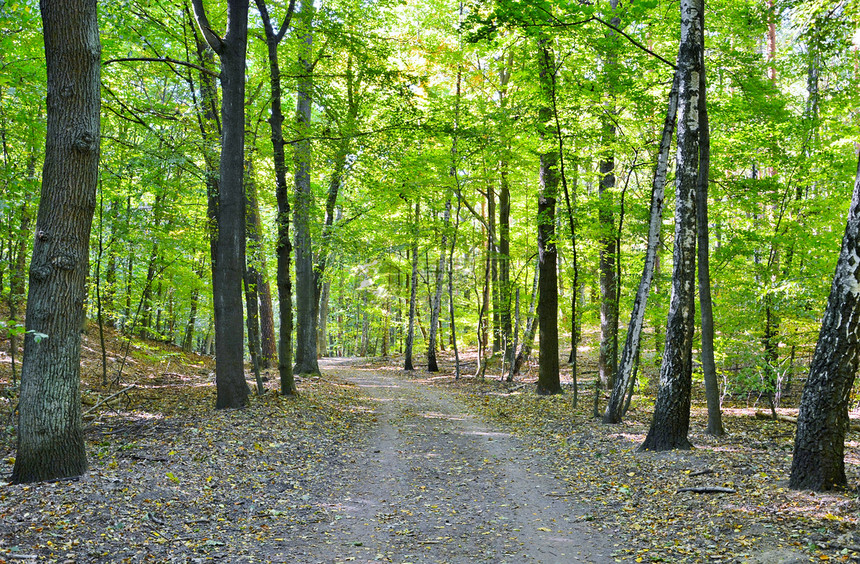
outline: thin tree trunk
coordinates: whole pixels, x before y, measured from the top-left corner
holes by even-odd
[[[415,206],[415,215],[412,238],[411,258],[412,266],[410,286],[410,295],[409,310],[408,329],[405,347],[405,354],[404,369],[409,371],[414,370],[413,361],[413,350],[415,330],[417,299],[418,269],[418,235],[420,216],[420,201],[416,201]]]
[[[329,356],[327,331],[329,311],[330,289],[331,283],[327,280],[322,284],[321,293],[319,301],[318,330],[317,342],[318,352],[320,357],[325,357]]]
[[[256,296],[258,322],[249,325],[249,331],[252,326],[256,334],[255,339],[260,342],[258,361],[259,369],[269,369],[277,357],[275,345],[273,313],[270,288],[267,275],[267,267],[264,247],[262,223],[260,217],[258,194],[256,183],[253,177],[253,163],[249,157],[247,161],[246,209],[246,230],[248,250],[247,257],[248,270],[247,274],[252,277],[245,282]],[[249,151],[253,151],[256,139],[249,143]]]
[[[538,302],[539,294],[539,261],[535,266],[535,271],[533,280],[530,304],[521,346],[517,354],[511,375],[515,376],[519,374],[523,365],[529,360],[532,348],[537,325],[536,307]]]
[[[701,355],[708,410],[708,421],[706,433],[715,436],[721,436],[725,433],[722,422],[720,404],[720,395],[714,355],[714,328],[709,261],[708,189],[710,156],[710,135],[708,118],[704,58],[704,49],[702,55],[699,91],[699,171],[697,181],[696,203],[698,242],[698,278],[701,324]],[[702,29],[704,29],[704,15],[702,11]]]
[[[80,404],[80,329],[83,322],[91,224],[94,210],[100,146],[100,48],[96,2],[92,0],[44,1],[40,3],[47,70],[47,132],[41,196],[37,219],[38,231],[34,241],[26,315],[26,333],[19,402],[17,449],[12,476],[12,483],[26,483],[81,475],[87,468]]]
[[[452,204],[450,194],[446,201],[443,217],[443,228],[440,247],[440,255],[436,271],[435,291],[431,307],[430,335],[429,337],[427,357],[429,372],[439,372],[436,356],[436,348],[444,280],[447,263],[445,256],[447,253],[447,239],[450,222]]]
[[[515,326],[513,334],[513,338],[512,347],[514,351],[516,351],[519,331],[520,327],[520,290],[517,286],[515,300]],[[512,382],[514,377],[515,363],[516,365],[515,359],[512,359],[507,377],[507,382]]]
[[[18,309],[24,299],[26,289],[25,284],[25,273],[27,254],[27,245],[30,240],[30,227],[31,219],[28,206],[25,202],[21,207],[21,212],[18,235],[15,244],[14,258],[10,261],[12,266],[9,279],[9,295],[8,302],[10,326],[16,327],[18,319]],[[17,387],[17,372],[15,360],[18,348],[18,335],[14,332],[10,332],[10,348],[12,376],[12,388]]]
[[[295,0],[291,0],[282,25],[277,32],[273,28],[265,0],[254,0],[262,17],[265,33],[270,71],[271,104],[270,133],[273,150],[276,185],[276,196],[278,208],[277,223],[277,285],[279,301],[280,333],[278,345],[278,364],[281,395],[290,396],[297,394],[292,361],[292,336],[293,324],[292,291],[290,275],[292,250],[289,229],[290,208],[286,178],[286,164],[283,134],[283,122],[281,78],[278,56],[278,45],[288,28],[294,10]]]
[[[621,422],[626,392],[630,386],[635,362],[638,357],[646,307],[654,272],[662,222],[662,216],[669,157],[677,112],[678,78],[676,73],[670,93],[667,112],[664,122],[652,186],[648,239],[642,275],[635,300],[620,363],[614,381],[614,386],[603,417],[603,422],[612,424]]]

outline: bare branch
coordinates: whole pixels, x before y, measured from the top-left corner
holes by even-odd
[[[189,67],[217,78],[221,74],[196,64],[167,57],[127,57],[125,58],[120,58],[103,61],[102,65],[106,66],[113,63],[122,62],[160,62],[170,64],[174,64]]]

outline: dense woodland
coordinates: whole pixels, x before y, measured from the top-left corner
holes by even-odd
[[[621,421],[633,386],[648,387],[637,365],[659,366],[654,419],[644,449],[687,448],[691,386],[708,385],[711,432],[720,435],[719,401],[756,396],[773,410],[808,378],[791,481],[794,487],[822,489],[845,486],[842,449],[857,362],[857,166],[858,49],[856,1],[751,1],[667,2],[446,2],[436,1],[219,2],[126,0],[99,4],[86,0],[61,2],[7,1],[0,4],[0,187],[0,284],[13,369],[12,390],[21,382],[19,455],[13,480],[32,481],[80,472],[86,460],[64,468],[27,470],[27,435],[51,424],[27,413],[47,378],[27,357],[49,360],[58,337],[35,319],[62,317],[77,335],[81,306],[91,323],[216,357],[217,406],[242,407],[247,403],[246,360],[262,389],[260,370],[278,366],[282,394],[295,392],[294,374],[318,373],[318,356],[402,356],[405,368],[437,369],[436,351],[477,350],[478,363],[455,363],[456,375],[484,376],[488,365],[513,380],[530,354],[538,365],[538,393],[561,392],[560,370],[573,376],[570,393],[578,394],[577,348],[584,328],[599,331],[598,385],[609,391],[609,404],[592,407],[608,423]],[[70,141],[70,153],[52,157],[52,112],[71,112],[67,134],[96,102],[101,125]],[[85,295],[66,300],[37,293],[53,274],[77,271]],[[86,224],[79,254],[58,247],[42,252],[63,219]],[[80,408],[69,405],[58,433],[79,441]],[[76,27],[89,45],[62,58]],[[75,368],[67,365],[65,396],[76,402]],[[63,191],[80,183],[93,189],[75,196]],[[52,165],[56,158],[81,165],[75,171]],[[64,71],[88,61],[77,80]],[[66,5],[50,23],[50,5]]]

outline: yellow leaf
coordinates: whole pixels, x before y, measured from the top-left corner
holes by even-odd
[[[539,527],[537,530],[545,532],[551,532],[551,529],[546,527]]]

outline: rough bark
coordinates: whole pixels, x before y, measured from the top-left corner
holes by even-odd
[[[210,25],[201,0],[193,0],[194,12],[203,37],[221,59],[221,123],[222,127],[217,227],[217,241],[213,266],[213,305],[215,321],[216,377],[216,408],[242,408],[248,403],[248,389],[244,373],[244,346],[242,284],[245,262],[245,200],[243,184],[244,164],[244,116],[245,64],[247,41],[248,0],[229,0],[227,10],[227,29],[223,38],[217,36]]]
[[[292,338],[293,322],[292,291],[290,274],[292,249],[289,230],[290,208],[286,175],[286,164],[283,135],[283,122],[281,78],[278,53],[278,46],[289,26],[294,7],[294,0],[290,2],[285,19],[276,33],[272,25],[267,6],[264,0],[254,0],[262,16],[267,46],[267,54],[270,68],[271,114],[269,119],[276,183],[276,196],[278,208],[277,223],[277,285],[279,301],[280,332],[278,344],[278,365],[281,395],[293,395],[297,394],[292,362]]]
[[[703,9],[703,0],[681,0],[681,39],[678,58],[679,87],[676,182],[675,233],[672,287],[666,333],[666,342],[660,372],[660,386],[650,429],[640,449],[657,451],[691,448],[688,440],[692,370],[692,348],[695,308],[696,197],[699,157],[699,122],[698,101],[701,86],[703,35],[700,15]]]
[[[311,62],[313,42],[312,24],[314,15],[313,0],[303,0],[298,14],[301,24],[297,32],[301,38],[297,64],[299,73],[295,120],[296,130],[300,139],[294,146],[294,174],[295,182],[294,215],[294,239],[296,286],[296,350],[294,372],[298,374],[320,374],[317,357],[317,324],[316,289],[310,228],[310,215],[312,204],[311,181],[311,146],[310,137],[313,82]]]
[[[638,356],[648,297],[653,279],[662,222],[662,216],[670,150],[677,112],[678,81],[676,73],[670,93],[666,117],[665,117],[652,185],[649,228],[643,272],[634,302],[625,342],[617,372],[614,378],[613,389],[602,422],[611,424],[620,423],[623,416],[625,396],[631,385],[635,362]]]
[[[558,346],[558,329],[557,325],[558,307],[557,252],[555,240],[555,211],[558,188],[558,152],[553,146],[552,150],[540,153],[540,191],[538,201],[538,217],[539,296],[538,309],[540,349],[539,350],[539,371],[537,385],[537,394],[554,394],[561,393]],[[539,52],[539,79],[545,103],[539,108],[539,134],[542,141],[546,142],[555,137],[549,125],[553,112],[551,104],[553,91],[553,75],[555,71],[553,57],[544,41],[541,41]]]
[[[83,321],[90,233],[95,204],[100,142],[100,48],[96,4],[94,0],[43,0],[40,4],[43,25],[47,74],[47,133],[40,202],[35,229],[36,234],[30,266],[25,339],[19,405],[17,451],[12,476],[12,483],[24,483],[81,475],[87,468],[80,404],[80,330]]]
[[[846,488],[847,482],[844,465],[844,439],[849,424],[848,407],[851,391],[860,360],[860,167],[860,166],[859,162],[846,228],[834,277],[818,340],[800,405],[789,484],[791,488],[821,491]]]

